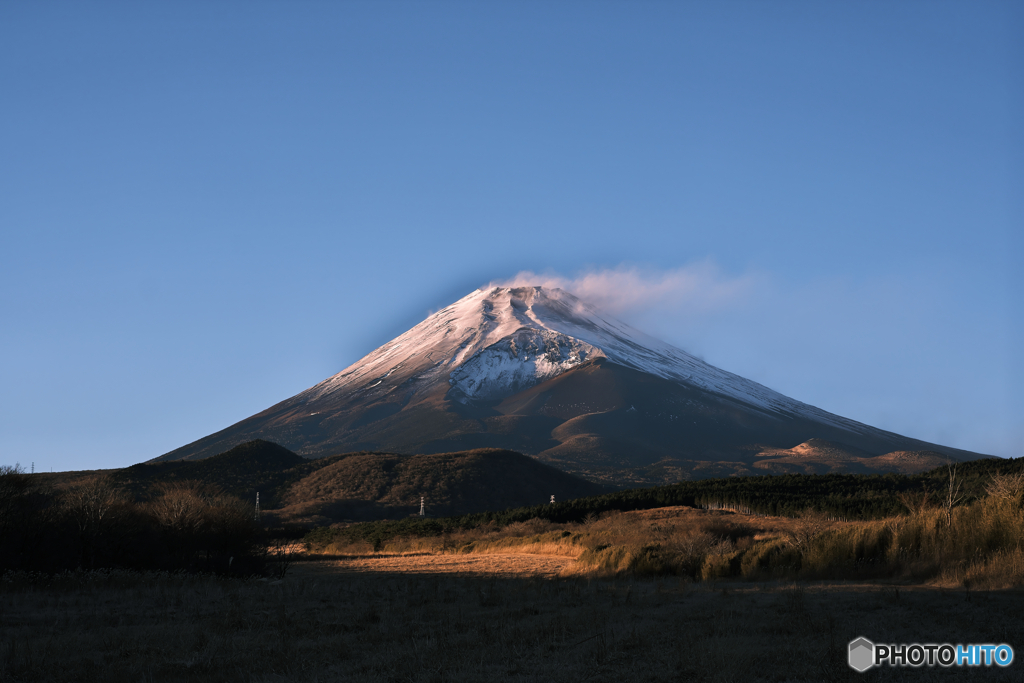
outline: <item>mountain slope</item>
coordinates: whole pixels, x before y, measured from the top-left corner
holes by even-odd
[[[282,495],[280,509],[273,514],[281,520],[320,524],[341,519],[355,520],[405,517],[419,511],[421,495],[425,497],[426,513],[433,517],[544,504],[553,495],[560,501],[606,493],[607,489],[512,451],[497,449],[477,449],[462,452],[405,456],[379,453],[347,454],[313,461],[308,474],[290,484]]]
[[[274,506],[276,493],[289,479],[296,477],[295,470],[307,465],[310,461],[277,444],[264,440],[259,439],[239,444],[225,452],[200,460],[187,461],[181,460],[138,464],[110,473],[113,480],[138,496],[147,497],[154,486],[168,483],[196,481],[213,486],[247,501],[253,501],[256,493],[261,492],[263,506]]]
[[[267,522],[325,524],[345,520],[363,520],[405,517],[419,510],[421,496],[426,497],[427,513],[434,517],[544,504],[554,495],[558,501],[603,494],[607,489],[510,450],[488,449],[410,456],[391,453],[346,453],[310,461],[276,444],[261,440],[240,444],[228,451],[199,461],[169,461],[136,465],[109,473],[114,482],[143,500],[164,484],[193,481],[212,486],[252,503],[258,491]]]
[[[252,417],[157,459],[201,459],[253,438],[268,438],[310,458],[349,450],[382,450],[427,453],[486,447],[515,449],[592,478],[619,482],[653,482],[682,477],[768,472],[779,468],[754,466],[763,451],[786,450],[817,437],[859,451],[866,459],[897,451],[931,451],[952,459],[973,459],[979,455],[907,438],[828,413],[713,366],[607,316],[563,290],[533,287],[480,289],[439,312],[336,375]]]

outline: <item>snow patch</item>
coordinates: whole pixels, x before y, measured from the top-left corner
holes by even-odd
[[[521,329],[509,337],[479,351],[452,372],[449,381],[453,389],[453,394],[462,402],[472,399],[506,396],[556,376],[592,358],[603,356],[599,349],[566,335],[546,330]]]

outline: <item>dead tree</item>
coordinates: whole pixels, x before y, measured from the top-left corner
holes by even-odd
[[[948,527],[951,526],[952,513],[952,509],[962,501],[964,497],[962,490],[962,480],[957,477],[956,465],[951,463],[947,463],[947,467],[949,476],[948,485],[943,502],[943,507]]]
[[[81,567],[95,568],[97,546],[106,536],[108,543],[115,540],[108,537],[116,534],[118,524],[112,519],[127,503],[127,498],[123,492],[117,488],[109,477],[97,477],[77,483],[66,490],[63,496],[63,507],[67,515],[78,527],[80,547],[79,552],[79,563]],[[121,536],[126,531],[122,527]]]

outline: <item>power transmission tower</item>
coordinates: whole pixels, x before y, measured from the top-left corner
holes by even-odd
[[[257,492],[256,495],[255,509],[254,520],[259,523],[260,520],[260,509],[259,496],[259,492]]]
[[[424,515],[425,517],[425,497],[421,496],[421,504],[419,512],[419,516],[423,517]]]

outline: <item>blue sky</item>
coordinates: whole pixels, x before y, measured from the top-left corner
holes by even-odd
[[[116,467],[147,460],[253,414],[329,376],[474,288],[525,271],[573,284],[597,276],[636,290],[610,303],[620,317],[719,366],[833,412],[913,437],[1003,456],[1024,456],[1022,225],[1022,8],[1010,2],[634,2],[328,2],[108,3],[2,3],[0,15],[0,463],[58,470]]]

